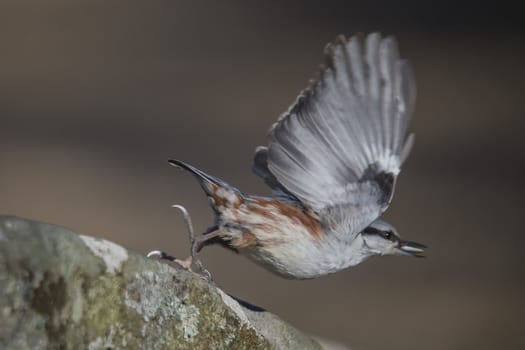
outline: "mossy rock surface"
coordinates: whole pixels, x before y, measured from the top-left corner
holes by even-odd
[[[131,252],[111,242],[77,234],[62,227],[9,216],[0,216],[0,349],[271,349],[321,349],[318,343],[270,313],[246,308],[215,286],[188,272]]]

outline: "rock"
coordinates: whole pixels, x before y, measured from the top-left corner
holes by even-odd
[[[80,236],[63,227],[7,216],[0,216],[0,349],[256,349],[321,349],[319,343],[269,313],[237,301],[215,286],[188,272],[129,251],[111,242],[86,236]]]

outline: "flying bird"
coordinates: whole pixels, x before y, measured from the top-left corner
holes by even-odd
[[[195,254],[205,246],[216,243],[241,254],[272,272],[289,279],[311,279],[354,266],[375,255],[404,255],[421,257],[426,247],[419,243],[403,240],[393,226],[380,219],[392,200],[398,174],[413,145],[414,136],[407,131],[415,100],[415,85],[407,60],[400,59],[395,39],[373,33],[364,37],[359,35],[347,38],[340,36],[325,48],[325,61],[318,76],[268,131],[267,145],[256,148],[252,169],[273,191],[273,197],[247,195],[223,181],[179,160],[169,160],[170,164],[188,171],[195,176],[204,191],[215,214],[215,223],[203,234],[195,237],[191,228],[191,256],[185,261],[173,259],[190,269],[210,278]],[[165,258],[171,258],[166,254],[155,250]]]

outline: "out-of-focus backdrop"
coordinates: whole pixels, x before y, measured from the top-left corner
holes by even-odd
[[[400,178],[393,203],[386,216],[405,237],[429,244],[428,259],[375,258],[356,268],[312,281],[286,281],[219,247],[205,249],[201,255],[219,285],[233,295],[270,310],[305,331],[361,349],[525,349],[523,318],[525,311],[523,204],[525,105],[523,93],[525,45],[519,12],[499,2],[485,8],[480,2],[424,1],[352,1],[222,2],[164,1],[26,0],[0,3],[0,212],[59,224],[85,234],[103,237],[142,253],[159,248],[185,257],[188,252],[187,234],[179,213],[169,207],[176,202],[188,207],[199,230],[205,230],[213,218],[199,187],[192,177],[167,165],[170,156],[185,160],[249,193],[268,194],[264,184],[249,171],[254,147],[265,143],[265,132],[315,74],[324,44],[339,34],[376,31],[397,36],[403,56],[410,60],[417,78],[418,100],[412,126],[417,142]]]

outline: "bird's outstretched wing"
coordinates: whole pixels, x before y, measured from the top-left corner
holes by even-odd
[[[315,210],[332,230],[345,234],[357,234],[386,210],[393,195],[396,178],[413,142],[413,135],[407,136],[407,128],[415,98],[415,88],[407,62],[399,58],[396,42],[393,38],[383,38],[376,32],[364,38],[357,36],[346,39],[341,36],[325,50],[326,61],[317,80],[311,82],[311,86],[302,92],[295,102],[268,131],[268,147],[259,147],[256,152],[253,169],[273,190],[291,194],[304,205]]]

